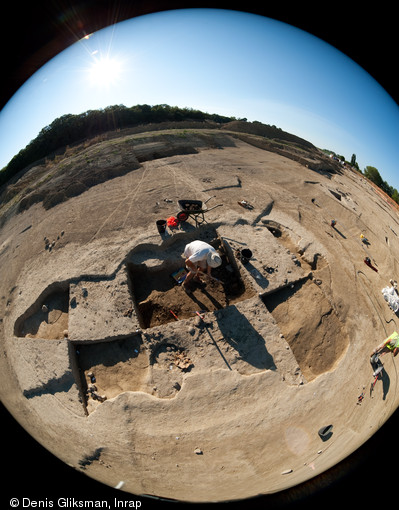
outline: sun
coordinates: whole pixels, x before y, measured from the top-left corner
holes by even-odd
[[[122,66],[120,61],[115,58],[106,57],[96,58],[93,63],[90,67],[88,71],[88,77],[91,84],[93,86],[101,88],[107,88],[113,85],[117,84],[121,76],[122,70]]]

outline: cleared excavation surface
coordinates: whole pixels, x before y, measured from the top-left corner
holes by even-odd
[[[222,264],[212,272],[212,278],[202,277],[200,282],[192,282],[190,289],[192,293],[189,297],[182,290],[179,284],[179,275],[184,274],[185,268],[184,259],[182,253],[185,243],[179,242],[181,253],[175,253],[175,258],[170,254],[172,250],[166,249],[164,255],[164,259],[159,266],[149,267],[144,263],[140,264],[128,263],[134,299],[137,307],[141,327],[144,329],[182,319],[193,318],[197,312],[206,312],[218,310],[247,299],[255,295],[255,291],[247,277],[244,282],[245,274],[241,275],[231,251],[226,247],[227,241],[222,242],[218,237],[215,229],[203,226],[196,238],[204,240],[218,251],[221,256]],[[191,239],[191,234],[187,239],[187,244]]]
[[[180,144],[178,154],[166,146],[174,135],[158,139],[157,158],[149,156],[158,135],[141,136],[138,159],[135,135],[121,136],[120,142],[113,141],[115,150],[126,151],[121,160],[139,162],[108,181],[91,186],[85,192],[45,209],[40,201],[25,201],[23,211],[8,209],[0,231],[1,347],[2,401],[25,429],[65,462],[113,488],[122,481],[125,492],[194,502],[234,500],[281,491],[318,476],[357,449],[389,418],[398,406],[397,359],[390,355],[384,357],[384,377],[369,391],[373,378],[369,357],[371,350],[399,327],[398,319],[380,293],[396,277],[399,225],[398,213],[360,174],[332,162],[316,149],[302,148],[301,158],[295,162],[298,147],[285,157],[261,148],[259,137],[240,136],[225,130],[223,136],[208,129],[206,137],[175,132]],[[188,296],[170,274],[184,267],[184,245],[196,238],[208,239],[222,255],[222,267],[211,272],[220,281],[205,281]],[[156,222],[178,214],[180,199],[211,200],[201,228],[192,218],[159,234]],[[333,432],[323,439],[317,432],[331,424]],[[245,248],[253,253],[248,261],[239,256]],[[34,183],[35,167],[24,177]],[[55,240],[50,251],[42,239]],[[377,272],[363,261],[368,256]],[[102,144],[95,146],[100,161]],[[211,210],[211,203],[224,205]]]
[[[36,307],[28,314],[26,318],[19,320],[16,326],[15,331],[16,336],[56,339],[60,339],[64,337],[64,333],[68,328],[69,295],[68,291],[58,290],[50,294],[38,302]]]
[[[264,299],[265,304],[277,322],[281,331],[291,348],[305,377],[308,382],[323,373],[332,369],[349,344],[349,339],[344,327],[334,309],[325,296],[319,286],[310,280],[293,283],[288,287],[275,292]]]

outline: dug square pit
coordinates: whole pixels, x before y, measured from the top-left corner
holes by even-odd
[[[190,287],[191,293],[187,294],[181,286],[177,283],[172,274],[184,266],[184,258],[166,258],[163,263],[158,266],[150,268],[144,264],[128,263],[128,271],[130,276],[132,292],[140,324],[143,329],[149,328],[173,321],[195,317],[196,313],[202,311],[209,312],[224,308],[235,303],[248,299],[255,295],[255,291],[245,276],[241,275],[237,265],[231,255],[231,250],[226,249],[225,245],[226,241],[216,236],[209,242],[220,254],[222,261],[221,267],[212,269],[211,275],[216,279],[203,277],[201,282],[190,281]]]

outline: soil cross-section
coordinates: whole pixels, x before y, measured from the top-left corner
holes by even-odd
[[[324,372],[331,370],[345,351],[349,342],[347,334],[335,311],[319,287],[309,279],[304,279],[263,297],[263,301],[277,322],[279,327],[292,350],[305,377],[308,382]]]

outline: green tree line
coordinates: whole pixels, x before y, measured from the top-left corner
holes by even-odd
[[[396,188],[390,186],[387,182],[383,180],[377,168],[371,166],[367,166],[364,170],[363,175],[369,179],[381,189],[397,203],[399,204],[399,194]]]
[[[350,165],[371,181],[376,185],[397,203],[399,204],[399,193],[396,188],[388,184],[387,181],[384,181],[379,172],[378,169],[372,166],[366,166],[363,172],[360,169],[358,164],[356,160],[356,155],[352,154]],[[345,160],[344,156],[340,156],[333,153],[336,157],[342,161],[346,161]],[[330,152],[332,151],[323,150],[326,152]]]
[[[219,123],[226,123],[236,119],[232,117],[227,117],[216,114],[208,114],[195,109],[173,107],[166,104],[151,106],[145,104],[128,107],[121,105],[116,105],[97,110],[90,110],[78,115],[67,114],[55,119],[52,123],[41,130],[37,137],[16,155],[11,160],[0,172],[0,186],[4,184],[20,171],[35,162],[44,158],[61,148],[93,137],[104,132],[151,123],[179,121],[203,121],[207,120]]]
[[[52,123],[41,130],[37,137],[16,155],[11,160],[0,172],[0,186],[7,182],[20,171],[37,161],[47,157],[63,147],[89,139],[105,132],[152,123],[187,121],[212,121],[219,124],[224,124],[238,119],[234,117],[228,117],[217,114],[210,114],[190,108],[181,108],[164,104],[152,106],[145,104],[129,107],[118,105],[109,106],[103,109],[87,111],[77,115],[67,114],[55,119]],[[399,194],[397,190],[384,181],[376,168],[367,165],[363,174],[380,188],[399,204]],[[354,153],[350,164],[362,173],[356,161],[356,155]],[[255,120],[253,126],[265,126]],[[341,161],[346,159],[342,156],[338,156]],[[276,130],[275,126],[267,126]]]

